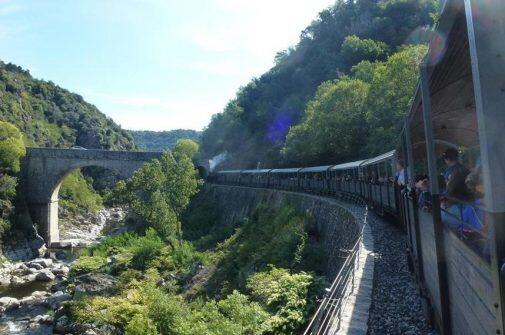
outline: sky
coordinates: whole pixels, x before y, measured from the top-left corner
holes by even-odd
[[[312,22],[320,11],[333,4],[335,0],[93,0],[0,0],[0,60],[17,64],[29,70],[34,77],[52,81],[62,87],[81,95],[124,128],[135,130],[168,130],[181,128],[201,130],[209,123],[212,114],[220,112],[240,88],[272,67],[275,54],[297,43],[302,30]]]

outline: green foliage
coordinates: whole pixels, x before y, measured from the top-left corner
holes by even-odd
[[[22,134],[13,124],[6,122],[0,120],[0,171],[10,171],[15,173],[19,172],[20,168],[20,160],[25,154],[25,147]]]
[[[351,159],[359,152],[364,143],[366,129],[364,108],[369,90],[369,85],[362,81],[357,79],[344,78],[336,81],[323,83],[319,88],[315,96],[307,105],[307,117],[303,122],[291,129],[287,137],[283,153],[287,162],[298,164],[328,164]]]
[[[12,202],[16,196],[17,178],[15,177],[4,174],[5,175],[0,175],[0,200]]]
[[[198,152],[199,148],[199,147],[198,143],[190,139],[181,139],[177,141],[177,142],[174,149],[174,153],[185,155],[191,159],[193,160],[196,156]]]
[[[59,87],[53,83],[32,78],[29,72],[11,63],[7,64],[0,62],[0,120],[12,123],[24,134],[26,144],[31,146],[54,147],[69,147],[73,145],[78,145],[88,148],[117,149],[128,150],[135,148],[130,135],[102,113],[94,106],[84,101],[82,97]]]
[[[120,183],[106,199],[115,198],[131,206],[134,212],[142,218],[148,226],[153,228],[164,238],[168,240],[175,239],[181,240],[182,234],[179,219],[182,212],[188,206],[190,199],[198,190],[199,180],[196,171],[190,158],[183,154],[166,151],[160,159],[156,159],[146,164],[134,173],[133,177],[124,183]]]
[[[312,235],[310,219],[303,215],[298,214],[291,206],[278,209],[270,209],[265,206],[260,206],[251,219],[246,221],[236,232],[217,247],[216,251],[219,256],[216,271],[209,280],[206,287],[207,292],[214,294],[230,293],[235,288],[241,289],[245,287],[248,276],[257,271],[263,270],[270,264],[280,267],[296,270],[302,269],[322,273],[326,261],[323,254],[318,252],[319,248],[313,245],[309,236],[309,231]]]
[[[366,120],[370,129],[369,138],[367,145],[363,151],[368,155],[380,154],[386,150],[394,148],[397,141],[398,135],[401,129],[403,117],[407,113],[418,77],[419,65],[427,50],[427,46],[419,45],[406,48],[388,58],[386,62],[375,69],[367,101],[366,112]]]
[[[146,235],[135,240],[135,243],[131,243],[131,251],[132,255],[131,264],[134,269],[141,270],[145,270],[149,267],[150,263],[158,257],[162,255],[162,251],[164,244],[162,240],[158,236],[154,230],[150,229],[146,231]]]
[[[356,64],[362,61],[369,61],[384,60],[387,54],[387,45],[383,42],[377,42],[371,39],[362,39],[355,35],[351,35],[346,37],[343,43],[342,42],[340,53],[343,63],[349,66]]]
[[[125,331],[125,335],[157,335],[158,333],[156,327],[151,319],[141,314],[136,314],[132,319],[126,326]]]
[[[417,81],[418,66],[426,50],[425,46],[418,45],[405,48],[389,57],[386,62],[376,62],[362,61],[351,69],[356,78],[344,77],[336,81],[323,83],[319,88],[315,96],[307,105],[305,121],[290,129],[283,150],[285,161],[294,165],[306,165],[329,164],[353,160],[381,153],[395,147],[399,131]]]
[[[106,265],[107,262],[105,257],[99,256],[90,256],[82,255],[73,263],[71,269],[71,273],[75,275],[99,270]]]
[[[277,54],[274,65],[270,70],[241,88],[222,113],[215,115],[202,135],[201,146],[202,157],[210,157],[226,151],[230,155],[225,163],[227,168],[255,168],[260,162],[262,167],[269,167],[292,164],[283,160],[281,152],[289,129],[306,119],[304,112],[307,104],[322,83],[339,79],[343,76],[351,74],[350,68],[358,62],[364,60],[376,61],[384,59],[388,52],[395,52],[404,44],[424,43],[437,9],[437,0],[391,0],[383,1],[357,0],[355,1],[337,1],[335,5],[321,12],[316,20],[302,32],[298,46]],[[363,77],[356,77],[367,82]]]
[[[184,139],[188,139],[197,142],[200,140],[201,132],[193,130],[179,129],[166,131],[129,131],[135,142],[139,147],[145,150],[162,152],[166,150],[171,150],[175,148],[177,141]]]
[[[90,182],[85,179],[80,170],[74,170],[63,179],[59,193],[60,203],[62,206],[70,210],[77,211],[84,211],[94,213],[98,212],[103,206],[102,198],[92,187]]]
[[[253,299],[258,301],[272,313],[272,317],[268,320],[268,324],[267,328],[271,329],[271,334],[290,334],[294,333],[303,325],[307,322],[307,319],[314,308],[314,301],[316,297],[311,294],[310,285],[315,285],[320,287],[318,279],[314,279],[313,275],[305,272],[291,274],[285,269],[272,267],[266,271],[257,273],[248,278],[247,287],[250,292]]]
[[[158,287],[155,283],[159,278],[155,272],[151,271],[143,282],[132,280],[119,295],[112,297],[87,297],[72,303],[69,308],[73,319],[80,323],[92,323],[100,325],[110,324],[124,330],[126,334],[156,334],[191,335],[196,334],[221,335],[225,334],[234,335],[247,335],[262,334],[261,330],[265,321],[269,316],[258,303],[252,302],[245,296],[235,292],[219,302],[212,300],[202,303],[197,301],[189,304],[184,302],[181,298]]]

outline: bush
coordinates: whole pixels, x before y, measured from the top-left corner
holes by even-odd
[[[316,299],[315,292],[309,288],[315,284],[321,290],[320,279],[308,273],[304,272],[291,274],[285,269],[279,269],[271,266],[270,269],[264,272],[257,273],[248,278],[247,287],[253,299],[259,302],[273,314],[267,323],[273,334],[280,334],[293,333],[306,323],[308,317],[312,311],[313,304]]]
[[[8,122],[0,121],[0,171],[8,171],[16,173],[20,171],[20,159],[25,155],[26,151],[22,133],[12,124]]]
[[[151,319],[141,314],[136,314],[133,318],[127,325],[125,331],[125,335],[157,335],[158,333],[156,327]]]
[[[146,231],[146,235],[135,240],[129,248],[132,254],[131,264],[133,268],[139,270],[143,271],[147,269],[152,261],[162,254],[162,250],[165,246],[164,242],[161,239],[153,229],[149,229]]]
[[[107,264],[106,258],[101,256],[89,256],[83,255],[78,258],[72,265],[71,270],[71,274],[75,275],[77,274],[86,273],[99,270]]]

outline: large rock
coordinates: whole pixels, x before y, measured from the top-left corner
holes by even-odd
[[[55,275],[49,270],[47,269],[45,269],[36,274],[35,279],[38,281],[47,282],[51,281],[55,279]]]
[[[48,268],[52,266],[53,264],[53,263],[52,259],[48,258],[37,258],[31,261],[26,264],[29,267],[35,267],[34,265],[38,264],[44,268]]]
[[[49,306],[53,309],[57,309],[57,308],[61,307],[62,304],[67,301],[71,299],[70,295],[61,291],[57,291],[49,297],[48,297],[46,301]]]
[[[0,307],[2,307],[7,311],[18,308],[20,305],[20,303],[18,299],[11,297],[4,297],[0,298]]]
[[[60,275],[67,276],[69,272],[69,268],[66,266],[60,266],[62,267],[52,269],[52,273],[56,275]]]
[[[111,294],[115,291],[116,285],[116,281],[114,277],[110,275],[102,273],[89,273],[77,277],[75,280],[75,284],[74,299],[77,299],[82,296],[99,295],[107,295]]]

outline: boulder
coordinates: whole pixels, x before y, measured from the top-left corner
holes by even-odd
[[[37,270],[42,270],[44,268],[41,264],[37,263],[28,263],[27,266],[31,268],[33,268]]]
[[[2,307],[7,311],[18,308],[20,305],[20,303],[18,299],[11,297],[4,297],[0,298],[0,307]]]
[[[38,281],[46,282],[51,281],[55,279],[55,275],[49,270],[47,269],[45,269],[36,274],[35,279]]]
[[[49,315],[38,315],[36,316],[29,321],[32,323],[37,323],[44,324],[48,324],[48,325],[53,323],[53,317]]]
[[[69,300],[71,299],[70,295],[61,291],[58,291],[48,297],[46,301],[49,306],[51,306],[52,309],[56,309],[60,307],[64,302]]]
[[[10,280],[10,283],[13,285],[21,285],[27,282],[25,278],[26,277],[12,276]]]
[[[6,286],[10,285],[11,281],[11,277],[8,275],[4,275],[0,277],[0,286]]]
[[[53,263],[52,259],[48,258],[37,258],[27,263],[28,267],[32,267],[29,265],[38,264],[44,268],[52,267]]]
[[[102,273],[87,273],[79,276],[75,278],[75,283],[74,300],[82,296],[103,295],[107,295],[112,294],[115,290],[116,285],[116,281],[114,277],[110,275]]]
[[[58,318],[54,324],[54,327],[53,332],[57,334],[62,334],[67,333],[70,329],[70,322],[67,316],[60,316],[62,317]]]
[[[69,272],[69,268],[66,266],[62,266],[58,268],[54,268],[51,270],[53,274],[58,275],[60,275],[67,276]]]

